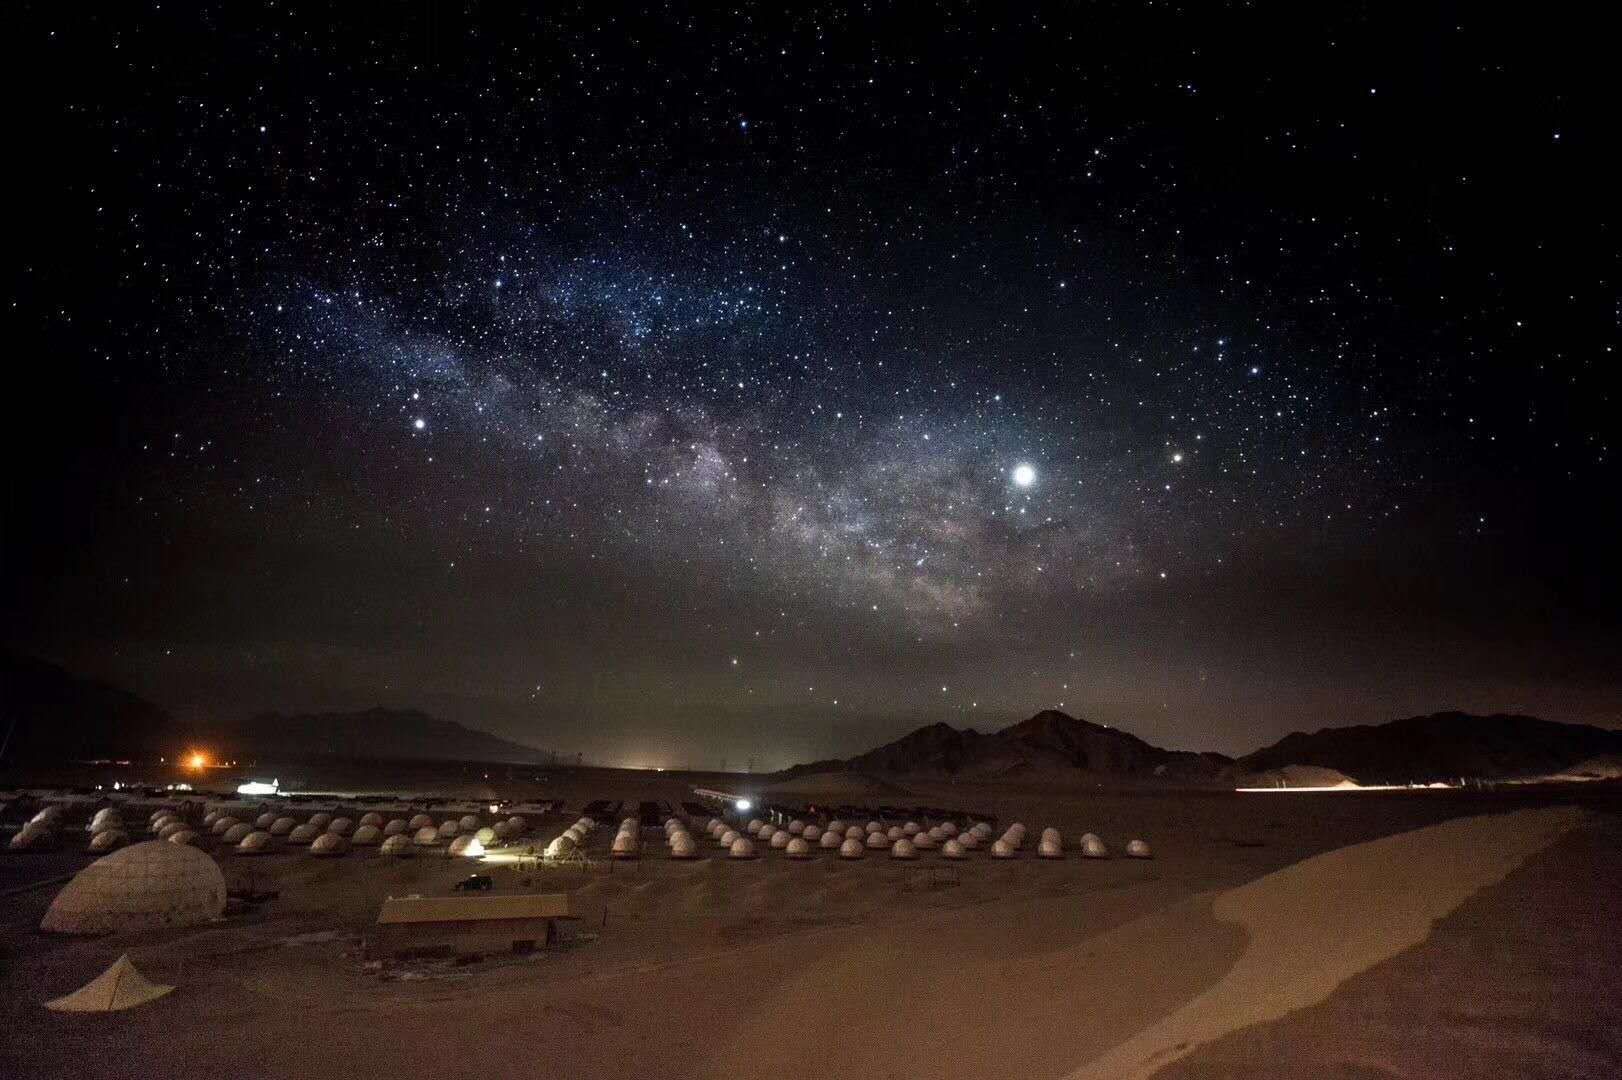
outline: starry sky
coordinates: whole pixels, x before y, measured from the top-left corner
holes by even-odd
[[[768,768],[868,746],[934,719],[989,729],[1049,706],[1129,729],[1160,745],[1242,752],[1290,731],[1459,706],[1621,726],[1615,368],[1620,302],[1602,34],[1577,7],[1503,19],[1476,6],[1213,4],[623,6],[607,4],[288,4],[24,6],[15,26],[12,239],[3,579],[7,646],[131,688],[186,716],[406,705],[605,763]]]

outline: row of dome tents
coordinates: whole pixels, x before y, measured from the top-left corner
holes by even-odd
[[[526,818],[514,814],[487,826],[473,813],[436,822],[425,813],[385,820],[381,813],[369,810],[357,819],[317,810],[302,822],[291,814],[264,806],[234,809],[243,816],[222,810],[209,810],[198,820],[189,819],[186,808],[163,807],[151,812],[144,830],[154,838],[178,845],[231,847],[242,854],[263,854],[289,844],[308,845],[313,855],[341,855],[354,846],[378,846],[387,854],[409,854],[411,848],[444,848],[451,854],[475,855],[523,837],[530,827]],[[8,843],[9,851],[41,851],[57,849],[72,830],[65,807],[54,803],[39,810]],[[129,843],[135,831],[126,825],[119,807],[107,805],[97,810],[84,830],[89,834],[88,850],[94,853],[110,852]],[[397,837],[406,837],[406,841],[390,844]]]

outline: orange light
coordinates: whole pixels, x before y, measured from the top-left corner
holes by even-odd
[[[205,755],[199,752],[194,752],[189,758],[189,765],[194,769],[201,769],[205,767],[207,763],[207,759]]]

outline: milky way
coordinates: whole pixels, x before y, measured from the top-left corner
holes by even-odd
[[[721,15],[603,12],[589,5],[540,15],[410,13],[394,26],[334,26],[283,10],[32,17],[47,107],[36,131],[53,226],[33,232],[20,303],[38,346],[66,357],[28,439],[38,448],[102,432],[42,467],[27,517],[72,473],[97,477],[89,503],[22,535],[20,550],[55,564],[17,584],[16,644],[143,688],[182,711],[405,703],[611,762],[766,762],[843,751],[926,718],[985,724],[1057,704],[1175,745],[1237,749],[1284,729],[1453,703],[1612,719],[1618,695],[1601,661],[1617,634],[1602,555],[1616,522],[1590,493],[1613,485],[1608,415],[1615,292],[1595,273],[1579,167],[1591,131],[1534,43],[1504,69],[1507,27],[1410,24],[1425,49],[1390,48],[1377,24],[1138,13],[852,15],[837,8]],[[1542,214],[1504,213],[1502,198],[1530,191]]]

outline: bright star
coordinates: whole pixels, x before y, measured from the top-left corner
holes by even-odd
[[[426,429],[426,420],[421,418],[413,419],[413,429],[420,431]]]
[[[1012,476],[1014,482],[1018,487],[1027,488],[1032,486],[1036,479],[1036,472],[1033,466],[1029,464],[1019,464],[1014,468]]]

